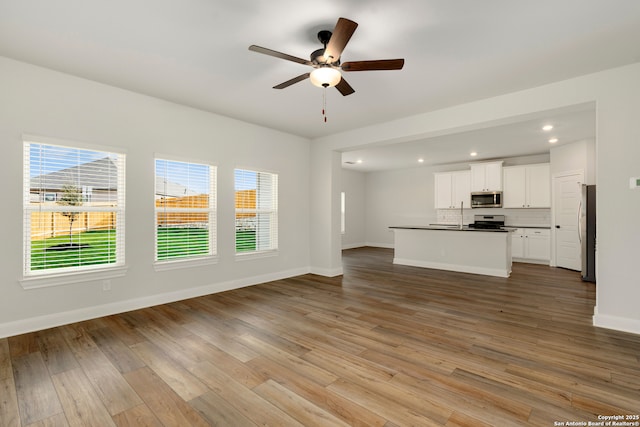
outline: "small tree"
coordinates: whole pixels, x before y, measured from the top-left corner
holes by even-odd
[[[64,185],[62,188],[62,194],[60,198],[57,203],[64,206],[82,206],[82,194],[80,190],[74,185]],[[61,212],[61,216],[62,215],[68,218],[70,224],[69,233],[69,242],[72,243],[72,234],[73,224],[79,215],[79,212]]]

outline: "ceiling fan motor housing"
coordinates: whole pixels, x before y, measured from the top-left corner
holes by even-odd
[[[311,62],[316,66],[325,65],[329,64],[333,66],[337,66],[341,63],[339,57],[338,60],[331,62],[326,62],[324,57],[324,53],[325,49],[321,48],[316,50],[311,53],[310,58]]]
[[[320,42],[326,47],[332,35],[332,32],[327,30],[322,30],[318,32],[317,37]]]

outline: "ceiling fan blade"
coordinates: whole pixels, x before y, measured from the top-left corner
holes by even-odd
[[[276,51],[266,48],[255,45],[249,46],[249,50],[278,58],[287,60],[305,65],[313,65],[310,61],[290,55]]]
[[[291,79],[273,87],[275,89],[283,89],[296,83],[304,80],[310,77],[310,73],[306,73]]]
[[[338,21],[324,52],[324,56],[327,62],[332,63],[339,59],[346,45],[357,28],[358,24],[348,19],[340,17]]]
[[[350,95],[351,94],[355,92],[355,90],[348,84],[344,78],[341,78],[340,82],[335,86],[338,91],[344,96]]]
[[[391,59],[387,60],[378,60],[358,61],[354,61],[346,62],[341,65],[342,70],[347,72],[356,71],[386,70],[399,70],[403,68],[404,63],[404,59]]]

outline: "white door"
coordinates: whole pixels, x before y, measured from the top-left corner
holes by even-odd
[[[580,271],[582,266],[581,261],[581,246],[579,238],[578,224],[579,220],[579,208],[581,197],[581,186],[583,182],[583,173],[574,174],[554,177],[554,221],[556,266],[573,270]]]

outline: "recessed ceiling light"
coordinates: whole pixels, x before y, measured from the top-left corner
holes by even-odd
[[[554,144],[552,143],[556,143],[558,142],[558,138],[554,138],[556,137],[549,139],[548,142]]]
[[[549,131],[553,129],[553,126],[551,125],[546,125],[541,128],[545,131]]]
[[[423,163],[424,161],[424,159],[423,158],[419,158],[418,161],[419,163]]]
[[[359,164],[360,164],[364,161],[362,159],[358,159],[357,162]]]
[[[474,157],[477,156],[478,153],[476,152],[472,152],[471,151],[470,156]]]

